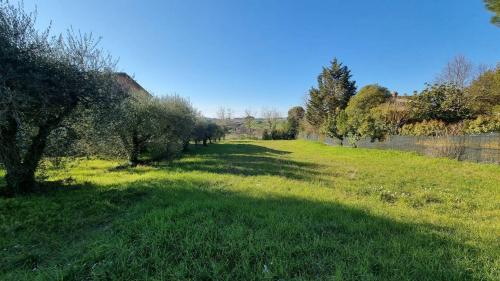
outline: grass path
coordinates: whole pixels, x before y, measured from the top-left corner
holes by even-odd
[[[500,166],[428,158],[409,153],[332,147],[306,141],[235,141],[196,149],[182,159],[168,164],[123,170],[114,169],[118,163],[98,160],[77,162],[68,172],[50,171],[50,181],[64,180],[72,184],[64,186],[54,184],[54,190],[46,194],[0,200],[0,280],[440,280],[500,280]]]

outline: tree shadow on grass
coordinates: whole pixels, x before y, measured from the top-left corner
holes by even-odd
[[[200,145],[196,146],[192,146],[192,148],[187,152],[191,154],[202,155],[238,155],[242,154],[255,155],[284,155],[292,153],[287,151],[273,149],[253,144],[247,143],[244,141],[233,141],[230,143],[217,143],[211,144],[206,147]]]
[[[0,246],[3,256],[0,265],[0,279],[15,280],[49,279],[56,276],[65,280],[97,279],[102,280],[262,280],[468,280],[485,277],[487,269],[478,257],[478,250],[458,242],[452,230],[436,226],[399,222],[335,203],[322,203],[283,197],[257,198],[216,186],[209,182],[187,180],[155,181],[142,181],[115,187],[83,186],[66,190],[60,190],[41,195],[0,200],[1,227]]]
[[[231,143],[229,144],[214,144],[205,149],[201,148],[196,148],[189,153],[198,157],[192,161],[177,161],[160,167],[185,171],[200,171],[218,174],[229,174],[247,176],[267,175],[274,176],[279,176],[291,179],[300,180],[311,180],[319,175],[319,169],[323,166],[318,164],[291,160],[281,157],[291,152],[276,150],[252,144]]]

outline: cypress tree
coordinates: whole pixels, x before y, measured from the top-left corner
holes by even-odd
[[[318,130],[325,126],[324,125],[328,118],[335,120],[340,111],[346,108],[349,101],[356,92],[356,88],[355,81],[351,80],[352,76],[349,69],[341,63],[335,58],[334,58],[331,63],[330,67],[324,67],[321,73],[318,77],[318,88],[312,88],[309,92],[309,96],[306,107],[307,111],[306,116],[307,121]],[[327,126],[325,133],[333,137],[336,137],[342,140],[342,136],[328,128],[335,128],[335,126]]]

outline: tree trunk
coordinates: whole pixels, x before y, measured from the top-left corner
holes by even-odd
[[[135,167],[136,166],[139,164],[139,149],[137,145],[135,144],[134,143],[130,156],[129,161],[131,166]]]
[[[189,145],[189,140],[185,141],[183,143],[183,151],[186,152],[188,151]]]
[[[207,146],[207,139],[203,139],[203,146]]]
[[[14,166],[6,165],[7,171],[6,177],[7,187],[7,191],[8,195],[21,194],[25,194],[33,191],[37,185],[35,179],[35,173],[36,167],[30,167],[22,164],[16,167]]]
[[[130,156],[129,160],[130,164],[130,165],[134,167],[138,165],[139,161],[140,149],[140,145],[138,136],[134,133],[132,137],[132,144]]]
[[[18,129],[18,125],[10,115],[7,121],[10,124],[2,130],[2,144],[3,146],[0,152],[2,156],[6,170],[7,194],[11,195],[28,193],[34,191],[37,185],[35,179],[35,173],[43,154],[48,136],[53,128],[49,124],[39,127],[37,135],[32,138],[31,144],[23,158],[21,154],[16,141],[16,137]]]

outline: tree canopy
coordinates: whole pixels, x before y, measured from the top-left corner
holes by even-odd
[[[491,23],[495,24],[495,25],[500,27],[500,0],[484,0],[487,9],[494,13],[494,14],[491,19]]]
[[[351,80],[352,75],[348,67],[344,65],[335,58],[332,61],[329,67],[324,67],[317,79],[318,87],[310,89],[306,107],[306,118],[309,123],[318,129],[324,129],[327,134],[340,139],[344,138],[337,131],[335,126],[330,126],[336,118],[340,111],[346,108],[349,101],[356,92],[356,88],[355,81]]]
[[[49,30],[39,31],[35,28],[35,16],[25,12],[21,6],[15,6],[3,1],[0,4],[0,159],[5,165],[7,172],[6,177],[9,191],[13,193],[30,192],[35,186],[34,175],[46,147],[48,139],[52,132],[61,126],[64,121],[77,111],[93,107],[106,107],[122,98],[121,93],[114,83],[112,71],[114,66],[113,61],[98,48],[100,42],[92,36],[74,32],[70,30],[65,37],[61,36],[55,38],[49,37]]]

